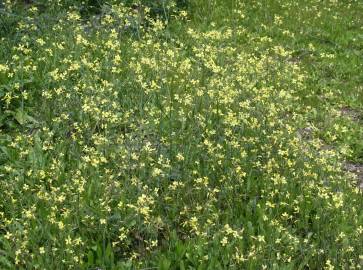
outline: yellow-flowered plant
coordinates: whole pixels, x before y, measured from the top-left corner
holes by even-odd
[[[209,1],[193,0],[189,10],[178,10],[183,1],[161,1],[160,8],[143,1],[131,5],[126,1],[109,1],[93,14],[85,13],[83,4],[70,1],[53,1],[21,11],[27,15],[16,23],[16,33],[3,38],[4,53],[0,54],[0,136],[0,269],[243,269],[358,269],[362,268],[363,230],[362,194],[355,182],[360,175],[345,172],[341,162],[360,152],[357,138],[362,130],[358,122],[342,120],[334,106],[342,93],[329,82],[320,82],[316,87],[315,74],[323,75],[301,63],[304,57],[311,57],[310,61],[320,61],[326,70],[343,56],[335,51],[324,51],[312,41],[298,41],[306,36],[299,30],[308,15],[318,26],[324,19],[341,20],[339,10],[352,14],[362,6],[353,1],[348,7],[337,1],[309,1],[309,6],[290,0],[281,1],[269,15],[260,1]],[[18,14],[19,5],[5,0],[6,14]],[[295,43],[307,45],[298,51]]]

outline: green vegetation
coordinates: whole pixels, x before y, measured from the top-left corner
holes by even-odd
[[[363,161],[363,1],[269,1],[205,0],[175,1],[35,1],[3,1],[0,14],[0,269],[361,269],[363,265],[363,198],[361,188]]]

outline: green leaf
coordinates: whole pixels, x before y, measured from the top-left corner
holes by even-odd
[[[21,110],[17,110],[15,114],[14,113],[14,117],[16,120],[20,125],[24,125],[26,122],[26,114]]]
[[[170,269],[171,263],[171,261],[164,256],[163,255],[160,259],[159,264],[159,269],[162,270],[166,270]]]
[[[23,125],[29,123],[38,123],[35,119],[27,114],[27,113],[20,109],[17,109],[15,113],[14,112],[14,117],[17,122],[21,125]]]
[[[182,259],[179,264],[179,269],[181,270],[185,270],[185,267],[184,262]]]
[[[87,257],[87,261],[88,265],[92,265],[94,262],[94,257],[93,252],[91,249],[88,253]]]

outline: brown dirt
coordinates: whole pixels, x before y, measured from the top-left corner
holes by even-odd
[[[358,184],[360,189],[363,190],[363,164],[346,163],[345,166],[345,170],[352,173],[356,175],[358,180]]]

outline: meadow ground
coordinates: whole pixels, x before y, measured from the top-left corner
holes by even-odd
[[[363,267],[363,1],[305,1],[189,0],[98,1],[58,0],[10,1],[0,1],[0,269],[359,269]]]

